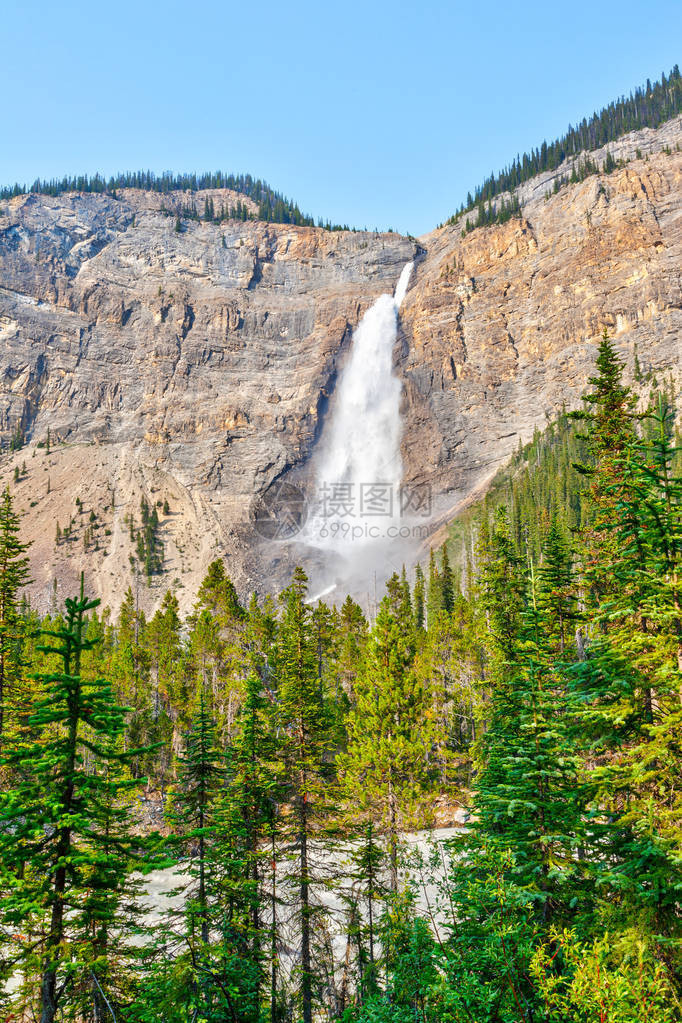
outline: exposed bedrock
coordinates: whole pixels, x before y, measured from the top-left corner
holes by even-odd
[[[248,518],[252,502],[278,479],[303,472],[333,401],[335,384],[359,317],[380,293],[393,290],[405,261],[419,257],[402,311],[396,362],[404,383],[403,459],[408,480],[431,485],[441,514],[475,491],[511,453],[564,404],[574,407],[592,370],[597,341],[605,325],[615,338],[631,372],[636,349],[642,370],[679,376],[682,320],[682,154],[653,150],[652,154],[606,176],[588,178],[545,199],[531,190],[521,218],[461,236],[461,224],[442,228],[416,242],[393,234],[337,232],[252,222],[186,223],[180,233],[167,212],[183,200],[128,190],[109,195],[24,196],[0,203],[0,433],[6,448],[19,429],[28,439],[22,451],[1,456],[3,481],[26,461],[16,494],[33,547],[34,600],[42,606],[72,586],[82,567],[105,602],[116,607],[131,577],[130,517],[139,519],[140,498],[170,505],[170,515],[160,515],[166,570],[150,587],[140,581],[140,600],[151,608],[169,584],[179,580],[182,605],[189,608],[208,560],[223,554],[240,589],[278,587],[290,568],[289,554],[258,546]],[[55,544],[55,529],[73,520],[72,540]],[[98,515],[92,537],[82,537],[91,509]],[[76,495],[88,515],[75,512]],[[671,127],[661,137],[670,148]]]

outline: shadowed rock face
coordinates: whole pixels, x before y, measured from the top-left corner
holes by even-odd
[[[308,459],[354,325],[375,296],[393,289],[404,264],[415,255],[415,243],[394,234],[338,233],[251,222],[215,224],[186,222],[181,233],[175,231],[175,218],[152,208],[162,197],[126,190],[116,199],[103,195],[27,196],[0,203],[0,433],[6,446],[19,426],[31,440],[18,462],[51,432],[51,455],[41,448],[17,494],[28,505],[27,533],[35,539],[36,586],[46,600],[53,575],[69,586],[82,565],[95,574],[95,584],[103,595],[129,580],[129,532],[121,519],[139,514],[140,496],[169,501],[174,514],[164,523],[167,569],[165,586],[175,578],[187,579],[187,601],[209,558],[227,553],[234,578],[244,589],[251,583],[244,570],[244,552],[250,545],[248,513],[252,500],[284,472]],[[56,522],[69,523],[77,495],[111,532],[99,551],[83,549],[82,537],[54,549]],[[30,506],[37,480],[38,505]]]
[[[182,582],[181,603],[189,608],[208,560],[223,554],[239,588],[280,586],[297,552],[259,545],[248,518],[252,500],[279,479],[301,476],[313,450],[356,323],[377,294],[393,290],[404,263],[418,254],[416,271],[403,306],[397,364],[405,383],[403,455],[407,480],[432,485],[441,516],[483,484],[514,449],[563,405],[575,405],[592,370],[597,340],[607,325],[631,370],[636,348],[642,370],[679,372],[682,317],[682,155],[656,151],[656,133],[647,134],[648,159],[566,188],[547,200],[530,186],[522,218],[461,237],[460,226],[442,228],[416,243],[393,234],[337,232],[249,222],[186,223],[181,234],[161,206],[174,210],[184,199],[125,190],[115,198],[103,195],[25,196],[0,203],[0,434],[6,446],[19,425],[30,440],[19,453],[2,455],[3,482],[25,461],[27,470],[15,490],[33,546],[34,600],[43,607],[74,585],[81,567],[105,601],[116,608],[131,577],[130,519],[139,521],[140,498],[171,506],[160,527],[165,546],[165,575],[139,587],[141,601],[150,608],[174,580]],[[680,123],[662,128],[659,143],[674,149]],[[71,540],[55,545],[55,528],[72,520]],[[51,451],[36,446],[50,427]],[[98,518],[85,537],[91,509]],[[79,495],[85,515],[74,507]]]

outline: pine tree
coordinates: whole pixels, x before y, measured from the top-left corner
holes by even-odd
[[[225,572],[225,566],[223,560],[214,560],[209,566],[197,594],[197,602],[221,620],[221,624],[226,625],[230,624],[234,621],[244,621],[245,613],[234,585]]]
[[[387,840],[391,888],[395,892],[398,886],[398,832],[419,798],[426,795],[429,777],[429,753],[434,738],[429,718],[430,696],[426,679],[418,679],[414,671],[415,642],[411,608],[405,603],[404,590],[396,574],[389,581],[366,649],[365,658],[355,689],[355,703],[348,719],[348,750],[340,762],[347,790],[368,815],[378,821]]]
[[[360,606],[348,595],[340,609],[336,629],[336,640],[337,644],[335,670],[337,682],[336,702],[346,708],[352,694],[367,636],[368,624]]]
[[[178,794],[174,801],[174,813],[177,821],[181,823],[183,841],[189,844],[196,843],[197,852],[193,859],[191,874],[195,883],[185,893],[189,924],[190,940],[197,938],[204,948],[209,943],[209,913],[207,893],[207,838],[213,822],[212,815],[217,794],[222,784],[223,772],[220,755],[216,748],[214,726],[202,700],[187,739],[185,752],[179,759]],[[199,960],[203,959],[201,948],[198,955]]]
[[[441,596],[443,609],[449,614],[452,612],[454,603],[454,583],[452,571],[450,565],[447,544],[442,547],[441,559],[440,580]]]
[[[152,662],[152,673],[155,681],[154,700],[154,712],[157,718],[164,709],[168,709],[177,675],[180,656],[180,627],[179,608],[177,596],[169,589],[164,595],[161,605],[149,623],[145,637]]]
[[[182,888],[183,908],[171,914],[171,919],[179,917],[168,935],[161,934],[161,954],[177,960],[177,969],[173,975],[172,990],[167,997],[172,998],[174,1008],[179,1008],[183,1018],[192,1017],[206,1021],[222,1018],[217,1005],[224,1002],[220,990],[220,977],[216,970],[218,958],[211,933],[222,916],[216,852],[219,814],[218,805],[224,778],[223,758],[217,748],[214,725],[202,699],[188,735],[184,752],[179,758],[178,782],[172,805],[172,818],[177,830],[176,841],[185,851]]]
[[[601,804],[612,809],[611,852],[606,873],[628,911],[640,910],[640,928],[647,927],[666,943],[680,936],[675,906],[682,890],[682,877],[678,860],[682,846],[679,829],[680,797],[677,781],[682,770],[679,736],[682,725],[682,601],[679,582],[682,577],[682,481],[674,472],[675,449],[670,440],[673,414],[660,394],[656,405],[648,411],[644,424],[653,424],[652,438],[633,438],[622,451],[609,481],[602,480],[599,494],[608,545],[614,556],[609,566],[611,582],[594,614],[605,640],[597,647],[580,674],[585,677],[593,661],[622,660],[628,667],[619,673],[629,681],[626,689],[620,681],[619,719],[628,725],[612,734],[611,744],[619,755],[591,773]],[[605,691],[613,673],[601,668],[601,684],[591,691],[596,713],[608,724]]]
[[[313,627],[312,611],[305,602],[308,580],[302,569],[296,568],[291,585],[280,595],[283,608],[278,631],[276,666],[281,722],[286,734],[284,753],[290,780],[295,823],[293,836],[297,859],[295,871],[298,891],[298,914],[300,925],[300,998],[303,1023],[312,1023],[314,978],[312,954],[312,926],[314,911],[311,899],[311,887],[314,883],[310,863],[310,842],[315,824],[314,818],[324,795],[325,767],[329,751],[329,721],[318,676],[317,651]]]
[[[427,600],[427,625],[435,621],[439,613],[443,608],[443,597],[441,579],[436,562],[435,553],[431,548],[429,562]]]
[[[424,628],[425,624],[425,582],[423,570],[418,564],[415,571],[415,580],[413,596],[414,615],[415,627],[419,634]]]
[[[130,870],[142,842],[132,835],[126,796],[135,783],[126,778],[125,769],[133,754],[122,750],[125,712],[115,701],[109,681],[83,678],[80,660],[95,642],[86,638],[86,614],[99,603],[85,598],[82,585],[80,597],[67,600],[63,626],[44,633],[47,641],[38,649],[47,657],[57,656],[62,669],[43,673],[37,679],[45,693],[34,704],[25,733],[9,744],[1,762],[13,772],[18,781],[0,796],[0,854],[3,894],[2,914],[6,924],[38,938],[19,945],[17,960],[29,973],[35,968],[39,976],[38,1011],[42,1023],[52,1023],[59,1016],[76,1018],[88,1004],[95,1020],[103,1020],[104,1000],[116,1005],[124,978],[120,972],[121,960],[130,962],[123,924],[123,898],[130,899]]]
[[[233,804],[241,824],[243,843],[239,858],[241,869],[244,921],[242,930],[247,936],[248,957],[253,973],[256,996],[264,979],[264,965],[268,951],[262,912],[266,859],[269,863],[273,875],[276,869],[275,856],[267,850],[267,839],[275,835],[278,805],[283,799],[283,781],[277,760],[279,751],[270,704],[265,695],[257,659],[247,677],[245,697],[239,718],[239,727],[230,751],[232,775],[231,782]],[[271,1013],[275,1013],[278,927],[276,907],[271,906],[269,951],[272,982]],[[258,1019],[258,1001],[256,997],[254,1018]]]
[[[378,990],[379,974],[379,928],[382,904],[388,893],[384,882],[385,866],[385,853],[378,842],[373,821],[368,818],[363,825],[351,854],[352,864],[351,879],[355,882],[353,892],[357,887],[358,895],[356,901],[350,900],[349,911],[357,949],[357,990],[362,999],[369,997]],[[355,806],[349,824],[351,831],[358,832]],[[361,910],[363,902],[365,910],[364,919]]]
[[[571,557],[567,542],[555,520],[551,525],[546,537],[543,548],[543,559],[538,572],[539,586],[537,596],[538,608],[548,631],[547,638],[550,642],[555,644],[559,654],[563,656],[566,651],[570,627],[578,618],[576,593],[573,579]]]
[[[617,554],[612,528],[617,519],[617,493],[622,487],[622,456],[636,438],[633,412],[636,398],[622,380],[623,365],[605,329],[596,360],[597,374],[589,380],[592,390],[583,397],[585,408],[571,415],[589,426],[585,439],[593,459],[593,466],[575,466],[589,479],[591,500],[594,507],[594,522],[591,535],[588,569],[588,580],[595,600],[601,599],[612,586],[612,578],[609,568]]]
[[[234,585],[226,575],[222,561],[214,561],[209,567],[198,593],[194,610],[187,620],[190,627],[183,669],[183,678],[175,699],[185,707],[184,714],[197,704],[196,692],[201,692],[215,719],[221,743],[229,743],[235,734],[236,718],[240,703],[244,697],[245,679],[250,662],[245,649],[246,613],[240,603]]]
[[[173,894],[183,897],[183,908],[171,910],[147,954],[150,966],[138,999],[136,1019],[159,1023],[180,1023],[189,1018],[211,1023],[230,1020],[234,1023],[256,1023],[260,1019],[262,983],[264,979],[260,916],[260,879],[257,867],[263,856],[258,846],[262,819],[261,807],[256,798],[258,760],[247,765],[236,746],[223,753],[218,749],[215,725],[201,699],[179,762],[178,782],[169,816],[176,830],[171,843],[181,855],[181,885]],[[260,738],[259,726],[251,724],[250,737]]]
[[[0,499],[0,740],[5,732],[8,699],[15,695],[21,676],[22,646],[25,635],[25,622],[19,606],[19,592],[29,581],[28,559],[25,553],[30,547],[19,540],[20,521],[14,510],[10,492],[8,487]]]
[[[488,727],[480,742],[481,767],[474,798],[477,814],[477,840],[497,844],[501,850],[515,850],[515,882],[534,886],[545,922],[570,901],[562,892],[565,885],[575,897],[576,850],[582,837],[582,815],[586,798],[579,785],[579,762],[572,733],[566,682],[555,664],[555,651],[560,643],[553,638],[562,627],[552,619],[556,612],[557,596],[554,570],[546,572],[542,580],[524,579],[521,565],[510,544],[505,518],[499,517],[483,561],[482,580],[490,625],[492,678]],[[569,603],[570,575],[553,533],[548,558],[560,565],[562,605]]]
[[[433,744],[431,754],[433,765],[438,770],[442,792],[463,781],[462,768],[468,775],[470,762],[471,746],[476,738],[479,701],[484,660],[481,642],[477,634],[474,611],[471,601],[458,594],[451,614],[441,611],[419,643],[414,668],[417,678],[426,679],[431,701],[429,715],[434,724]]]
[[[477,771],[473,795],[473,818],[465,834],[453,842],[452,857],[445,893],[452,910],[449,959],[461,980],[452,989],[457,1018],[494,1019],[490,1006],[497,1005],[501,1018],[535,1018],[536,1002],[527,974],[535,948],[552,924],[569,927],[591,903],[582,857],[588,834],[586,823],[589,793],[580,776],[581,760],[575,734],[567,682],[555,659],[558,644],[556,623],[550,628],[550,606],[556,598],[552,573],[543,581],[535,580],[532,565],[527,573],[512,543],[506,516],[500,511],[490,532],[483,531],[479,550],[481,574],[479,593],[486,612],[489,673],[485,729],[476,747]],[[571,583],[561,575],[567,590]]]

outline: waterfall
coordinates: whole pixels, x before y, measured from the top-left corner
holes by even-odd
[[[314,547],[337,554],[347,560],[355,560],[361,552],[366,555],[368,545],[385,538],[388,526],[399,521],[400,485],[402,477],[400,403],[402,384],[393,371],[393,349],[397,337],[398,311],[406,293],[413,267],[410,261],[402,270],[394,295],[382,294],[365,313],[354,332],[349,359],[340,379],[331,418],[322,438],[317,468],[312,512],[302,540]]]

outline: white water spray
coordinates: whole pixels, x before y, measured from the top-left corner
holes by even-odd
[[[394,295],[382,294],[367,311],[354,333],[350,357],[341,378],[331,420],[322,442],[322,452],[316,475],[315,508],[302,540],[310,545],[352,560],[378,538],[385,537],[389,524],[399,519],[400,484],[402,477],[400,403],[402,384],[393,371],[393,350],[397,336],[398,310],[405,296],[413,267],[411,261],[403,268]]]

